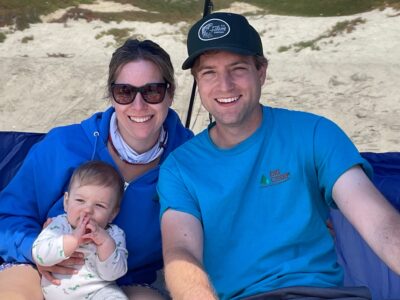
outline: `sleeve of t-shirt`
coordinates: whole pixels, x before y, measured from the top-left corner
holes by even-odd
[[[160,201],[160,219],[166,210],[171,209],[187,213],[192,215],[201,221],[201,214],[195,196],[190,193],[185,182],[184,177],[181,172],[178,164],[173,155],[175,154],[170,154],[170,155],[160,168],[159,180],[158,182],[157,189]]]
[[[372,168],[368,162],[363,158],[351,140],[336,124],[329,120],[321,117],[318,121],[315,127],[314,140],[314,158],[320,189],[324,195],[325,200],[328,205],[337,208],[332,197],[332,190],[335,183],[339,177],[353,166],[360,165],[363,169],[367,176],[372,177]]]

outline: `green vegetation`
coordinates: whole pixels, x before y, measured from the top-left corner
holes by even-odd
[[[2,32],[0,32],[0,43],[4,42],[4,41],[6,38],[6,34]]]
[[[40,22],[40,15],[44,15],[52,12],[60,8],[64,8],[82,3],[91,3],[95,1],[89,0],[18,0],[0,0],[0,26],[11,25],[15,25],[16,29],[21,30],[28,28],[30,23],[35,23]]]
[[[291,46],[280,46],[277,51],[279,52],[283,52],[288,51],[293,47]]]
[[[106,31],[103,31],[98,34],[97,34],[95,38],[98,39],[102,38],[104,36],[109,35],[113,36],[114,39],[116,43],[116,44],[112,46],[117,47],[118,47],[122,45],[129,37],[140,39],[144,39],[143,35],[138,34],[134,34],[132,33],[136,30],[132,29],[126,28],[117,29],[119,28],[113,28]]]
[[[203,3],[199,0],[185,1],[184,0],[178,1],[147,0],[143,1],[140,0],[136,1],[133,0],[129,1],[117,0],[114,2],[129,3],[145,11],[129,11],[114,13],[107,13],[91,11],[87,9],[82,9],[77,7],[69,9],[69,11],[62,17],[55,21],[60,22],[64,22],[67,18],[76,19],[82,18],[89,21],[95,19],[100,19],[106,22],[114,21],[119,22],[124,20],[129,21],[139,21],[156,22],[175,23],[181,21],[191,21],[200,17],[203,9],[202,7]]]
[[[32,35],[30,36],[26,36],[22,38],[21,43],[28,43],[28,42],[33,40],[34,38]]]
[[[344,32],[349,33],[350,33],[355,30],[356,26],[359,24],[363,24],[367,21],[365,19],[361,18],[356,18],[356,19],[339,22],[330,30],[327,37],[336,36],[336,35],[344,33]]]
[[[383,8],[389,6],[400,10],[400,0],[330,0],[278,0],[280,1],[272,0],[248,0],[246,2],[260,7],[272,14],[274,14],[304,16],[333,16],[350,15],[367,11],[378,8]]]
[[[355,30],[355,29],[358,24],[362,24],[366,22],[366,20],[362,18],[355,18],[357,19],[343,21],[337,23],[327,32],[314,39],[308,41],[304,41],[287,46],[282,46],[278,48],[278,52],[282,52],[287,51],[293,48],[296,53],[306,48],[310,48],[312,50],[320,50],[320,48],[317,44],[320,40],[329,38],[334,37],[340,34],[346,33],[350,33]]]
[[[126,4],[131,4],[144,10],[137,12],[101,13],[78,8],[77,5],[85,3],[93,3],[93,0],[0,0],[0,27],[6,25],[15,25],[15,29],[22,30],[29,27],[29,24],[40,22],[39,16],[48,14],[60,8],[65,8],[70,7],[66,14],[57,21],[62,22],[69,18],[75,19],[83,18],[89,21],[95,19],[99,19],[106,21],[139,20],[153,22],[160,22],[175,23],[181,21],[192,21],[200,17],[203,11],[204,0],[112,0],[115,2]],[[400,10],[400,0],[278,0],[242,0],[242,1],[259,7],[269,13],[285,15],[312,16],[326,16],[349,15],[366,11],[377,8],[382,8],[390,6]],[[229,0],[214,0],[214,10],[220,10],[229,7],[233,1]]]
[[[48,58],[49,57],[58,58],[70,58],[74,56],[68,54],[62,53],[47,53]]]

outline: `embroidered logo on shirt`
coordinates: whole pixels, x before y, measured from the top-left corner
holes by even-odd
[[[278,184],[287,181],[289,178],[290,174],[289,172],[283,173],[278,169],[268,172],[270,173],[266,175],[264,174],[262,174],[260,182],[260,185],[263,187],[267,187],[269,186]]]

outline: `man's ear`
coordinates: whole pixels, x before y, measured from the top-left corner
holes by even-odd
[[[258,70],[257,70],[261,86],[264,85],[265,81],[266,81],[267,67],[268,66],[263,65],[262,64]]]

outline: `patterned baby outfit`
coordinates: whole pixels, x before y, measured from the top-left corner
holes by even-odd
[[[46,300],[57,299],[57,300],[66,299],[128,299],[119,287],[113,282],[118,278],[124,275],[127,271],[127,258],[128,254],[125,244],[125,234],[117,225],[110,225],[106,229],[115,242],[116,248],[113,254],[106,261],[100,261],[96,252],[96,246],[92,243],[82,245],[76,250],[84,254],[85,263],[79,270],[77,274],[70,275],[52,274],[62,282],[59,286],[53,284],[43,277],[41,283],[44,296]],[[33,244],[32,253],[34,258],[39,265],[46,266],[52,266],[68,258],[63,251],[63,235],[71,233],[74,230],[68,222],[66,214],[54,217],[51,223],[41,233]]]

